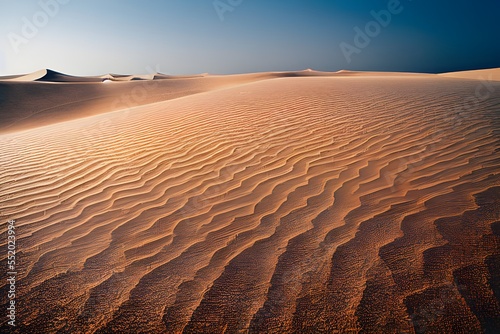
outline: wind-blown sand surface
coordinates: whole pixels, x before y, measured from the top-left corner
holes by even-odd
[[[493,333],[500,328],[500,83],[429,75],[300,72],[215,76],[120,82],[19,82],[6,79],[0,83],[0,146],[1,221],[16,220],[18,274],[16,328],[21,333],[59,332],[64,333],[322,333],[424,333]],[[8,286],[2,280],[1,306],[6,311]],[[6,249],[6,226],[2,224],[0,247]],[[6,316],[2,316],[1,331],[9,329]],[[4,252],[0,266],[7,268]]]

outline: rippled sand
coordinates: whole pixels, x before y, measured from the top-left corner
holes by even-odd
[[[153,88],[144,87],[148,93],[125,109],[114,101],[145,82],[71,83],[3,82],[0,88],[11,93],[2,107],[0,190],[1,222],[16,219],[18,241],[17,330],[21,333],[58,332],[65,333],[238,333],[346,333],[355,332],[416,333],[425,332],[470,333],[500,329],[500,82],[488,82],[429,75],[375,75],[255,75],[165,80]],[[13,116],[16,95],[28,101]],[[6,281],[2,281],[1,305],[7,308]],[[0,247],[6,248],[6,226],[2,224]],[[2,330],[9,328],[6,317],[2,317]],[[37,119],[48,125],[36,128]],[[6,267],[5,252],[0,265]]]

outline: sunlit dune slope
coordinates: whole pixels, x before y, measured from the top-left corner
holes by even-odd
[[[453,72],[438,74],[444,77],[456,78],[465,79],[471,79],[489,81],[500,81],[500,68],[492,68],[494,69],[473,70],[467,71]]]
[[[16,219],[18,243],[17,330],[21,333],[55,332],[82,333],[232,333],[248,331],[252,333],[451,332],[473,333],[500,327],[500,147],[500,83],[453,79],[433,75],[373,75],[309,76],[257,74],[253,75],[190,79],[152,88],[137,106],[103,114],[109,101],[104,89],[116,89],[109,96],[126,93],[133,83],[111,83],[95,93],[103,99],[96,115],[0,135],[0,178],[1,220]],[[94,83],[68,85],[54,105],[91,98]],[[23,97],[33,86],[26,82],[10,90]],[[0,304],[7,309],[6,284],[4,280]],[[0,233],[0,247],[6,248],[5,223]],[[51,94],[52,84],[35,94]],[[2,330],[7,329],[7,317],[2,317]],[[37,99],[31,94],[26,108]]]

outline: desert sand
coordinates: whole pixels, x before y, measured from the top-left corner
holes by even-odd
[[[492,81],[500,81],[500,68],[496,68],[492,69],[476,70],[467,71],[453,72],[438,74],[441,76],[454,78],[469,79],[479,80]]]
[[[0,78],[0,213],[1,221],[0,248],[7,249],[6,221],[15,218],[17,242],[16,319],[18,333],[433,333],[494,333],[500,325],[500,81],[484,81],[490,72],[435,75],[430,74],[297,71],[220,76],[114,75],[72,77],[46,69],[29,75]],[[1,306],[6,311],[8,301],[6,280],[1,280]],[[0,331],[11,329],[2,313]],[[4,251],[0,263],[4,269],[8,262]]]

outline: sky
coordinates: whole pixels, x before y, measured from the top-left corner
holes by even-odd
[[[461,70],[500,67],[500,19],[500,0],[456,0],[452,1],[420,0],[301,0],[30,0],[0,0],[0,75],[21,74],[47,68],[73,75],[99,75],[107,73],[136,74],[158,72],[177,75],[202,73],[221,74],[312,69],[324,71],[357,70],[419,72],[437,73]]]

